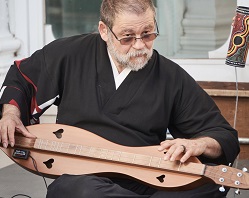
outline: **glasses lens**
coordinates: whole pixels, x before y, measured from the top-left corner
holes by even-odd
[[[156,38],[158,34],[156,33],[153,33],[149,34],[143,35],[142,39],[144,42],[148,42],[154,40]]]
[[[145,42],[148,42],[153,40],[159,35],[156,33],[153,33],[144,35],[140,38],[133,37],[129,37],[123,38],[119,40],[122,45],[130,45],[134,43],[136,39],[141,39]]]
[[[120,39],[120,43],[123,45],[129,45],[133,43],[135,39],[135,37],[128,37]]]

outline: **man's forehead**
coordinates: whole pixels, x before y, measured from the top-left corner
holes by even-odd
[[[114,22],[113,26],[120,28],[118,29],[123,29],[132,30],[137,28],[141,28],[145,29],[154,28],[155,22],[154,16],[145,15],[141,15],[131,16],[131,15],[126,17],[123,15],[118,17],[117,17],[115,21]]]
[[[130,12],[124,12],[126,11],[116,14],[115,17],[113,25],[119,25],[126,24],[124,25],[134,24],[138,24],[138,25],[142,23],[145,24],[147,22],[148,26],[149,25],[154,22],[155,18],[154,14],[152,10],[149,9],[143,13],[139,14],[134,13]]]

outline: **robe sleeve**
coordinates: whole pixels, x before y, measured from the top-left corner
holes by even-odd
[[[218,141],[221,146],[223,151],[223,155],[218,159],[208,159],[203,156],[200,156],[201,161],[204,162],[223,164],[233,163],[239,152],[240,151],[237,132],[226,120],[222,115],[220,111],[217,106],[213,100],[187,73],[183,72],[179,72],[178,75],[182,75],[182,78],[178,78],[179,84],[175,100],[174,101],[174,107],[171,125],[170,124],[169,130],[174,138],[191,138],[206,137],[210,137]]]
[[[65,38],[61,38],[54,41],[43,47],[42,49],[38,50],[28,58],[20,61],[15,61],[8,72],[0,92],[0,111],[3,104],[12,104],[18,107],[21,112],[21,119],[25,125],[29,125],[33,123],[39,123],[39,117],[53,104],[58,106],[62,97],[65,83],[69,83],[74,84],[74,77],[69,75],[73,75],[70,68],[75,65],[81,65],[78,61],[82,54],[82,44],[87,35],[76,35],[76,36]],[[90,40],[92,39],[98,38],[98,34],[90,34]],[[68,81],[67,76],[70,76],[70,80]]]
[[[31,57],[19,61],[15,61],[13,65],[10,68],[3,83],[0,94],[1,98],[0,99],[1,110],[3,104],[10,104],[14,105],[20,109],[21,115],[21,119],[24,125],[28,125],[36,123],[39,123],[39,118],[42,114],[48,108],[53,104],[57,103],[59,98],[59,94],[58,89],[54,83],[55,79],[50,76],[47,70],[46,63],[44,55],[44,50],[42,49],[35,52]]]

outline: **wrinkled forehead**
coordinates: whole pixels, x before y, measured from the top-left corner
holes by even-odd
[[[127,11],[124,11],[120,13],[116,14],[114,21],[113,26],[131,26],[129,25],[135,26],[139,26],[143,25],[148,26],[153,26],[155,22],[155,17],[154,13],[151,9],[147,9],[144,13],[139,14]]]

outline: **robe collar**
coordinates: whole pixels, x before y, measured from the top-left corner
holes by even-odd
[[[156,61],[156,55],[155,51],[147,64],[144,68],[138,71],[131,71],[126,78],[122,83],[118,89],[116,90],[114,78],[113,74],[110,60],[108,55],[106,43],[102,39],[99,34],[97,45],[96,63],[97,71],[97,82],[98,90],[100,98],[100,103],[104,109],[111,109],[113,110],[118,108],[129,102],[136,93],[142,84],[148,76],[155,65]]]

